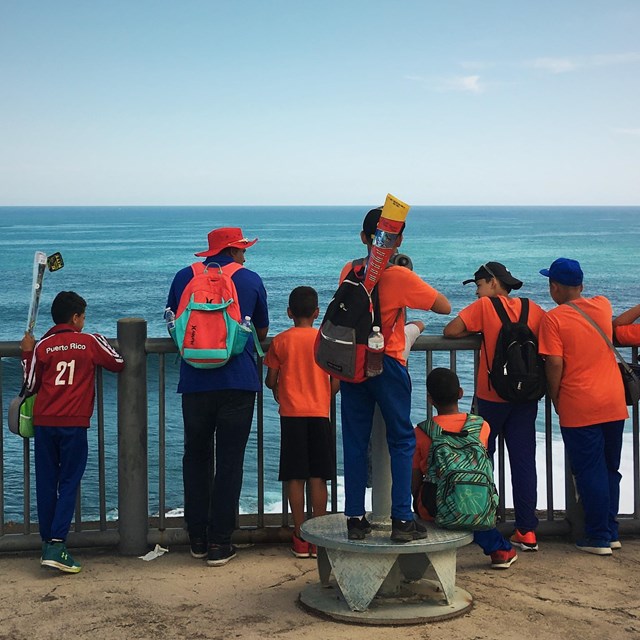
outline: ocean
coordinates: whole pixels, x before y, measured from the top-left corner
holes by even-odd
[[[162,315],[174,272],[196,260],[193,254],[207,248],[207,232],[218,226],[241,226],[246,237],[260,239],[247,253],[245,266],[261,274],[268,293],[271,336],[291,326],[285,312],[290,289],[303,284],[317,288],[322,312],[336,287],[338,274],[347,260],[365,255],[359,236],[362,218],[370,206],[216,207],[0,207],[0,243],[5,292],[0,302],[0,341],[20,340],[25,329],[29,305],[34,251],[61,252],[65,262],[63,270],[45,275],[36,337],[51,325],[49,310],[52,299],[59,290],[75,290],[88,301],[86,330],[115,338],[118,318],[143,317],[148,323],[148,337],[166,337]],[[450,299],[454,314],[475,299],[475,287],[461,285],[484,261],[501,261],[525,283],[519,294],[536,300],[545,310],[555,306],[548,294],[548,280],[537,273],[560,255],[579,260],[585,273],[585,296],[604,294],[611,300],[616,315],[640,301],[640,265],[637,259],[640,242],[640,207],[414,207],[410,210],[401,251],[410,257],[416,272]],[[168,357],[167,420],[167,509],[182,508],[181,464],[182,432],[179,398],[175,392],[178,363]],[[20,518],[22,505],[22,442],[5,431],[4,448],[5,520]],[[279,509],[282,489],[277,481],[279,425],[275,401],[265,392],[265,437],[266,499],[268,508]],[[425,417],[424,356],[416,353],[409,364],[414,382],[412,417],[416,423]],[[252,512],[256,503],[255,429],[247,453],[241,509]],[[114,473],[116,426],[110,394],[116,383],[111,374],[105,373],[107,425],[107,474]],[[151,509],[158,494],[153,470],[157,465],[157,407],[151,398],[149,415],[150,499]],[[96,503],[94,483],[96,456],[91,457],[83,488],[83,517],[89,518]],[[6,400],[20,389],[20,373],[16,361],[3,361],[2,389]],[[426,334],[439,335],[450,318],[413,310],[407,318],[426,321]],[[631,509],[631,455],[630,438],[625,447],[622,511]],[[471,359],[459,363],[462,385],[470,392],[461,405],[467,410],[471,392]],[[117,488],[110,486],[106,503],[113,514],[117,504]],[[149,388],[153,397],[157,376],[156,361],[150,361]],[[541,484],[539,506],[544,506],[544,488]],[[556,423],[553,436],[561,447]],[[448,358],[435,364],[447,366]],[[557,488],[562,501],[563,486]]]

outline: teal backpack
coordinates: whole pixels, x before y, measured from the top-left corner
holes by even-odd
[[[460,433],[445,431],[430,418],[418,425],[432,440],[427,463],[427,472],[423,480],[421,499],[424,506],[434,518],[437,525],[447,529],[470,530],[487,530],[495,527],[498,502],[499,501],[493,478],[493,467],[486,449],[480,441],[480,433],[484,421],[482,417],[469,414]]]

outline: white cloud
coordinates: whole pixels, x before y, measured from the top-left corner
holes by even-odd
[[[576,69],[578,65],[575,62],[568,58],[537,58],[529,63],[529,66],[539,69],[545,70],[555,74],[570,72]]]
[[[612,131],[617,134],[623,135],[634,136],[640,136],[640,128],[613,128]]]
[[[555,74],[565,73],[575,71],[579,69],[584,69],[607,66],[628,64],[640,62],[640,52],[625,52],[627,53],[603,54],[596,54],[588,56],[568,57],[555,58],[551,57],[542,57],[526,62],[525,65],[531,67],[548,71]]]
[[[626,52],[628,53],[616,54],[607,54],[595,55],[590,57],[591,66],[606,66],[632,63],[640,61],[640,52]]]
[[[455,91],[477,93],[483,92],[485,88],[483,84],[481,84],[479,75],[470,75],[468,76],[457,76],[445,79],[441,82],[440,89],[442,91]]]
[[[479,75],[459,76],[454,76],[443,78],[427,78],[417,75],[405,75],[404,78],[409,81],[416,82],[423,84],[432,90],[439,92],[454,92],[483,93],[486,87],[484,83],[481,83]]]

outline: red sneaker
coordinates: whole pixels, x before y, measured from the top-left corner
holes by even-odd
[[[524,551],[538,551],[538,546],[535,531],[529,531],[524,533],[516,529],[510,540],[512,544],[520,548]]]
[[[310,555],[311,558],[317,558],[317,546],[313,544],[310,543],[309,545]]]
[[[299,537],[294,533],[292,537],[292,542],[291,551],[295,557],[300,558],[310,558],[310,544]]]
[[[498,550],[490,554],[492,564],[490,565],[494,569],[508,569],[518,558],[515,548],[511,548],[510,550]]]

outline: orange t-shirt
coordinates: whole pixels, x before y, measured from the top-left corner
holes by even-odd
[[[461,311],[458,315],[464,323],[467,330],[473,333],[482,333],[484,337],[481,347],[476,394],[480,399],[496,402],[506,402],[497,393],[490,384],[488,371],[492,364],[498,337],[502,324],[489,297],[483,296]],[[537,337],[540,323],[545,314],[544,310],[537,304],[529,299],[529,311],[527,324]],[[522,305],[521,299],[516,297],[499,296],[510,319],[515,322],[519,319]]]
[[[393,326],[393,330],[385,346],[385,354],[406,365],[406,360],[403,355],[405,344],[405,307],[423,310],[430,310],[438,295],[438,291],[425,282],[415,273],[404,267],[392,265],[384,270],[378,284],[378,289],[382,329],[385,334]],[[340,283],[346,276],[352,267],[350,262],[343,269],[340,276]]]
[[[426,474],[428,458],[432,440],[420,427],[415,427],[414,430],[416,438],[416,448],[414,454],[412,468],[420,471],[423,476]],[[456,433],[461,432],[469,414],[461,413],[446,415],[439,415],[434,417],[434,421],[444,430]],[[418,493],[416,503],[418,510],[418,515],[425,520],[433,520],[433,518],[423,505],[420,493]],[[488,423],[484,420],[480,433],[480,440],[486,448],[488,445],[488,440],[490,433],[490,428]]]
[[[620,345],[625,346],[640,346],[640,324],[632,324],[628,325],[623,325],[615,327],[615,336]]]
[[[540,326],[539,349],[542,355],[563,357],[563,368],[557,404],[561,427],[580,427],[620,420],[628,418],[623,384],[615,356],[604,340],[592,325],[575,310],[565,304],[561,304],[547,313]],[[579,298],[573,302],[589,315],[611,340],[612,334],[612,308],[608,299],[602,295],[591,298]]]
[[[264,360],[265,366],[279,371],[278,384],[279,412],[282,417],[329,417],[331,397],[330,377],[314,361],[314,345],[318,330],[312,327],[292,327],[273,338]]]

